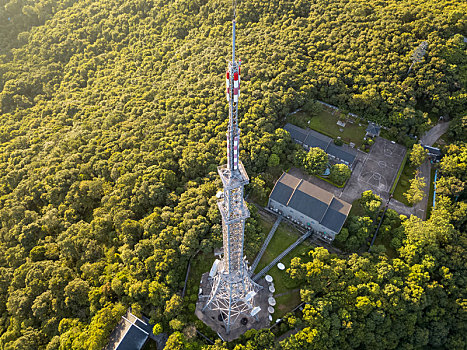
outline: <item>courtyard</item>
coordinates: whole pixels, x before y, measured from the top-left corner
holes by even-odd
[[[347,202],[351,203],[360,197],[363,192],[370,190],[379,196],[385,201],[389,198],[389,193],[394,182],[405,155],[406,148],[381,137],[377,137],[369,153],[358,151],[357,157],[354,164],[354,168],[351,176],[344,188],[338,188],[319,178],[304,173],[301,169],[295,168],[290,169],[289,173],[294,176],[301,178],[314,184],[332,193],[337,197],[342,199]],[[394,210],[406,215],[410,214],[412,209],[392,200],[390,203],[390,207],[394,206]]]
[[[356,148],[362,146],[365,135],[365,130],[367,125],[366,121],[362,126],[358,121],[343,115],[340,111],[335,111],[323,106],[317,111],[315,115],[301,111],[292,114],[287,117],[287,122],[298,126],[305,129],[309,128],[337,140],[338,136],[346,143],[354,143]],[[346,120],[346,123],[344,127],[339,127],[336,123],[340,120]]]

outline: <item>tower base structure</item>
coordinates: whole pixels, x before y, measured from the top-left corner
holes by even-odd
[[[222,340],[227,341],[231,341],[238,338],[248,330],[253,329],[261,329],[269,327],[270,323],[268,309],[268,300],[269,294],[267,282],[263,279],[258,282],[256,295],[254,297],[254,304],[261,309],[255,316],[251,316],[250,309],[245,308],[245,312],[239,312],[238,316],[229,324],[227,330],[225,321],[226,317],[223,311],[218,308],[215,304],[206,306],[212,291],[213,286],[216,287],[215,279],[210,277],[208,271],[202,275],[200,283],[200,291],[196,305],[195,315],[204,323],[217,333]]]

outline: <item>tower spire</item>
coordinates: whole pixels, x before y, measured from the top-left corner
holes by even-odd
[[[236,25],[236,0],[233,0],[233,7],[232,32],[232,62],[235,62],[235,41],[236,35],[235,37],[236,31],[235,33]]]
[[[227,133],[227,164],[219,167],[218,171],[223,185],[223,191],[218,193],[218,205],[222,218],[223,240],[223,255],[221,259],[215,261],[209,273],[204,275],[201,284],[201,290],[208,292],[200,296],[200,300],[204,299],[201,307],[196,313],[204,322],[214,328],[219,326],[211,320],[217,320],[222,322],[226,335],[235,338],[248,329],[245,325],[257,322],[261,308],[255,305],[258,301],[257,294],[262,287],[252,281],[247,263],[243,254],[245,221],[250,216],[244,197],[244,186],[249,183],[249,178],[239,158],[240,132],[238,125],[238,105],[240,93],[240,62],[235,61],[236,15],[236,1],[233,1],[232,40],[232,61],[228,63],[226,75],[226,97],[229,104],[229,121]],[[234,335],[230,335],[232,330],[235,330]]]

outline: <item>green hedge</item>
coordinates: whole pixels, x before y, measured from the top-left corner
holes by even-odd
[[[398,183],[402,172],[404,168],[407,161],[408,156],[410,152],[407,150],[405,154],[404,158],[399,169],[395,180],[393,184],[389,193],[392,194],[393,194]]]

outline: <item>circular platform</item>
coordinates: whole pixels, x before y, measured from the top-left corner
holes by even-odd
[[[271,283],[273,281],[273,277],[269,275],[267,275],[266,274],[265,279],[268,283]]]
[[[284,264],[279,262],[277,265],[278,269],[280,270],[284,270],[285,269],[285,265]]]
[[[269,305],[274,306],[276,305],[276,301],[273,297],[269,297],[268,300]]]
[[[271,315],[269,315],[269,320],[271,323],[273,319]]]
[[[271,314],[273,314],[275,310],[273,310],[275,309],[271,306],[268,307],[268,312]]]
[[[272,284],[270,287],[269,285],[269,292],[274,293],[275,292],[275,288]]]

